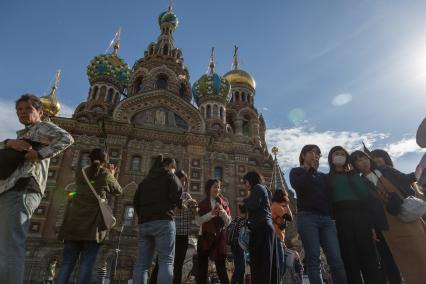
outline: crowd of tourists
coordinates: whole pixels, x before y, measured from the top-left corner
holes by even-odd
[[[366,148],[350,153],[343,147],[337,146],[328,151],[329,173],[320,172],[321,149],[317,145],[309,144],[302,147],[299,157],[300,166],[292,169],[289,174],[289,181],[297,196],[297,215],[293,215],[287,190],[270,191],[267,187],[261,174],[256,171],[247,172],[242,178],[248,195],[238,206],[238,214],[232,218],[229,202],[221,193],[221,179],[206,179],[203,200],[196,200],[187,192],[188,178],[184,171],[176,168],[176,161],[171,157],[157,156],[147,175],[139,185],[132,202],[138,218],[138,250],[133,272],[133,283],[183,283],[182,271],[192,228],[195,223],[199,228],[193,263],[196,283],[211,283],[209,263],[214,262],[215,272],[220,283],[238,283],[271,284],[284,283],[285,272],[291,272],[293,283],[302,283],[305,274],[311,284],[331,283],[336,284],[375,284],[396,283],[423,284],[426,278],[426,205],[422,188],[426,188],[426,155],[414,173],[404,174],[396,169],[386,151],[377,149],[370,152]],[[17,139],[9,139],[0,143],[0,214],[4,217],[0,227],[0,283],[23,284],[25,245],[30,218],[39,204],[46,187],[49,160],[74,143],[71,135],[43,117],[42,105],[37,97],[25,94],[15,103],[19,120],[26,128],[18,132]],[[106,150],[96,148],[90,152],[90,165],[76,169],[75,177],[76,193],[68,202],[58,236],[63,243],[63,257],[55,260],[49,268],[52,272],[48,283],[69,283],[72,272],[76,274],[76,284],[90,283],[99,250],[107,233],[116,224],[107,199],[123,192],[115,177],[116,167],[110,164]],[[290,221],[295,223],[303,248],[301,252],[287,246],[285,231]],[[228,275],[227,260],[231,254],[234,263],[232,276]],[[329,276],[323,269],[325,265],[329,266]],[[79,269],[74,272],[78,259],[80,259]],[[55,276],[55,267],[59,265],[59,274]],[[321,250],[325,256],[326,263],[322,261]],[[105,276],[106,271],[97,272]]]

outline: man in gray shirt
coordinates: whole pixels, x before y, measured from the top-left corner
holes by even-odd
[[[0,149],[10,148],[20,152],[25,152],[25,162],[18,167],[9,177],[4,180],[0,181],[0,215],[2,219],[0,223],[0,278],[2,283],[9,284],[23,283],[25,251],[25,243],[31,216],[40,203],[46,187],[50,159],[63,151],[74,142],[72,136],[67,132],[53,123],[42,120],[43,113],[42,104],[37,96],[27,94],[20,97],[16,102],[16,110],[18,118],[25,128],[17,132],[17,139],[8,139],[0,143]],[[39,143],[45,145],[37,151],[30,146],[25,140]]]

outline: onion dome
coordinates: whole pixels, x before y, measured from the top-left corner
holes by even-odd
[[[61,70],[58,70],[56,74],[55,82],[51,90],[49,95],[40,97],[40,100],[42,104],[43,110],[44,113],[50,117],[56,116],[60,111],[61,110],[61,106],[55,95],[59,81],[61,72]]]
[[[172,12],[172,8],[171,4],[168,8],[168,10],[160,14],[158,18],[158,22],[160,26],[167,23],[168,24],[172,25],[174,29],[176,29],[178,25],[179,22],[177,17],[175,13]]]
[[[92,59],[90,63],[87,68],[87,74],[91,83],[102,77],[109,77],[113,79],[121,88],[125,88],[129,80],[130,71],[128,65],[120,58],[114,54],[101,54]]]
[[[218,97],[222,98],[227,102],[229,102],[231,98],[231,85],[226,78],[220,76],[214,72],[214,65],[213,54],[214,48],[212,48],[211,58],[209,68],[210,66],[210,72],[204,75],[193,84],[192,91],[195,102],[198,104],[199,100],[203,98],[212,97]]]
[[[256,88],[256,83],[253,77],[247,72],[243,70],[238,69],[238,62],[237,55],[238,47],[235,47],[234,53],[233,70],[232,70],[228,72],[223,76],[232,84],[230,85],[237,84],[244,84],[249,86],[254,89]]]

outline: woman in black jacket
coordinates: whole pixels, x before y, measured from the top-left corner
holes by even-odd
[[[272,224],[271,207],[271,193],[263,184],[263,178],[256,172],[248,172],[243,178],[246,189],[249,191],[249,196],[244,201],[244,208],[247,210],[250,233],[249,247],[251,275],[253,284],[261,284],[265,283],[276,284],[280,283],[277,244],[277,238]]]
[[[138,217],[139,226],[138,257],[135,265],[133,283],[147,283],[149,269],[151,268],[154,251],[158,253],[159,272],[158,277],[158,283],[172,283],[173,273],[173,265],[175,245],[175,235],[174,210],[180,203],[180,197],[182,192],[180,182],[174,174],[176,163],[174,159],[159,156],[147,176],[140,184],[134,198],[134,207]]]

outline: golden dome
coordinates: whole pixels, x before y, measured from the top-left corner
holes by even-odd
[[[61,106],[55,95],[58,85],[61,73],[61,70],[57,70],[55,78],[55,81],[49,94],[49,95],[44,96],[40,97],[40,100],[42,104],[43,110],[44,113],[50,117],[56,116],[60,111],[61,110]]]
[[[256,83],[253,77],[247,72],[239,69],[235,69],[230,71],[223,76],[231,83],[231,87],[234,84],[245,84],[251,86],[254,90],[256,87]]]
[[[51,116],[55,116],[60,112],[61,108],[61,106],[55,96],[47,95],[48,96],[44,96],[40,97],[40,100],[42,103],[44,113],[51,117]]]

